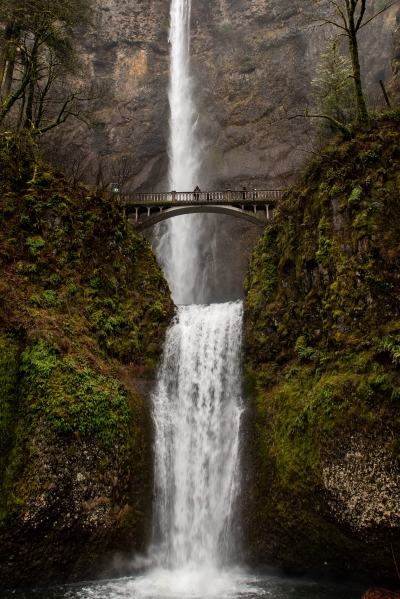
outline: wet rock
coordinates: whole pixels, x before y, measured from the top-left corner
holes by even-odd
[[[366,592],[365,595],[363,595],[362,599],[396,599],[400,598],[400,592],[387,590],[377,588],[379,589],[371,589]]]

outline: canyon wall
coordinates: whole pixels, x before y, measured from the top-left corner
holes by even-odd
[[[312,124],[302,119],[285,122],[276,120],[286,111],[304,108],[311,100],[311,83],[321,52],[335,32],[330,28],[310,27],[291,1],[192,0],[191,48],[193,83],[198,111],[197,138],[202,147],[203,162],[199,182],[200,188],[282,188],[294,182],[300,170],[316,149]],[[120,182],[123,191],[167,190],[168,149],[169,19],[170,2],[165,0],[96,0],[93,27],[79,35],[80,53],[88,77],[105,86],[105,94],[95,102],[90,129],[83,124],[71,123],[57,136],[47,138],[47,157],[57,156],[58,164],[78,178],[108,188],[111,182]],[[243,297],[242,283],[251,250],[260,233],[257,227],[241,224],[228,217],[197,216],[201,237],[200,259],[204,266],[203,301],[210,302]],[[397,7],[393,7],[366,28],[361,38],[364,75],[372,107],[383,103],[379,80],[390,81],[397,64]],[[163,236],[162,228],[154,234]]]
[[[287,0],[254,0],[244,3],[238,0],[193,0],[191,49],[193,81],[198,112],[198,134],[203,148],[204,162],[199,183],[201,187],[281,187],[291,182],[306,159],[312,144],[313,133],[309,122],[295,121],[271,125],[281,109],[307,106],[311,97],[311,82],[321,52],[336,30],[310,26],[292,2]],[[97,101],[92,117],[92,127],[70,125],[63,162],[79,159],[84,163],[83,176],[95,180],[99,156],[109,177],[127,179],[126,189],[154,190],[166,187],[169,109],[167,95],[169,72],[169,2],[164,0],[96,0],[92,28],[79,35],[81,59],[86,66],[86,76],[107,85],[108,91]],[[364,29],[360,44],[364,76],[372,106],[381,102],[380,78],[387,83],[392,76],[392,58],[396,69],[397,7],[393,7]],[[308,2],[302,2],[305,13]]]
[[[121,572],[123,561],[115,562],[117,554],[129,560],[134,550],[143,551],[146,546],[152,491],[151,419],[148,399],[145,394],[160,351],[163,335],[173,310],[168,287],[149,244],[133,234],[117,202],[80,184],[74,186],[61,174],[44,165],[24,137],[6,133],[0,136],[0,184],[2,191],[0,203],[0,497],[0,588],[63,582]]]
[[[398,585],[396,561],[399,555],[400,494],[399,413],[400,386],[399,347],[399,196],[400,132],[397,112],[393,116],[379,119],[366,134],[359,132],[352,141],[334,143],[309,165],[300,183],[289,191],[279,207],[274,224],[268,228],[255,249],[246,284],[246,391],[253,404],[256,456],[253,450],[253,486],[248,483],[244,511],[251,556],[256,564],[274,563],[292,572],[358,577]]]

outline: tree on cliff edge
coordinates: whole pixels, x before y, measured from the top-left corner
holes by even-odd
[[[0,7],[0,22],[3,30],[0,39],[0,85],[1,89],[0,124],[13,110],[17,124],[34,133],[41,133],[54,127],[76,112],[77,101],[82,95],[81,91],[72,91],[67,88],[66,81],[67,75],[76,72],[78,63],[77,55],[73,42],[73,28],[88,22],[90,11],[89,0],[2,0]],[[47,110],[48,116],[45,125],[40,126]],[[51,93],[58,84],[58,93],[52,97]]]
[[[361,124],[367,124],[369,119],[367,105],[363,89],[360,61],[358,39],[358,35],[361,29],[367,25],[379,15],[398,2],[400,0],[384,0],[384,5],[374,11],[375,0],[307,0],[308,4],[311,3],[316,12],[312,15],[307,16],[308,19],[321,25],[332,25],[340,30],[338,37],[343,36],[347,38],[349,51],[352,67],[352,72],[351,76],[354,81],[357,110],[357,122]]]

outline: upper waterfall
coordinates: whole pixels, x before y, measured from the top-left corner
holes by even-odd
[[[191,0],[172,0],[171,6],[170,43],[170,79],[169,92],[170,114],[169,159],[169,185],[171,190],[180,191],[191,191],[199,182],[199,175],[201,160],[201,145],[196,137],[197,114],[193,99],[193,87],[190,72],[190,30]],[[184,304],[196,303],[196,283],[200,266],[199,261],[199,245],[201,232],[198,225],[198,216],[186,215],[173,220],[167,224],[167,238],[160,249],[165,257],[165,272],[170,285],[174,302]]]
[[[195,127],[197,115],[193,99],[192,81],[190,75],[190,28],[191,0],[172,0],[171,8],[170,41],[170,83],[168,96],[170,105],[169,172],[169,185],[171,190],[182,191],[190,191],[196,186],[199,169],[199,148],[195,140]]]

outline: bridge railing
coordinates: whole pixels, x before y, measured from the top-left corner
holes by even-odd
[[[188,202],[193,203],[194,201],[205,202],[232,202],[266,200],[276,200],[282,198],[282,190],[227,190],[225,191],[175,192],[139,193],[137,192],[125,194],[121,193],[120,196],[123,201],[128,203],[139,204],[177,202]]]

